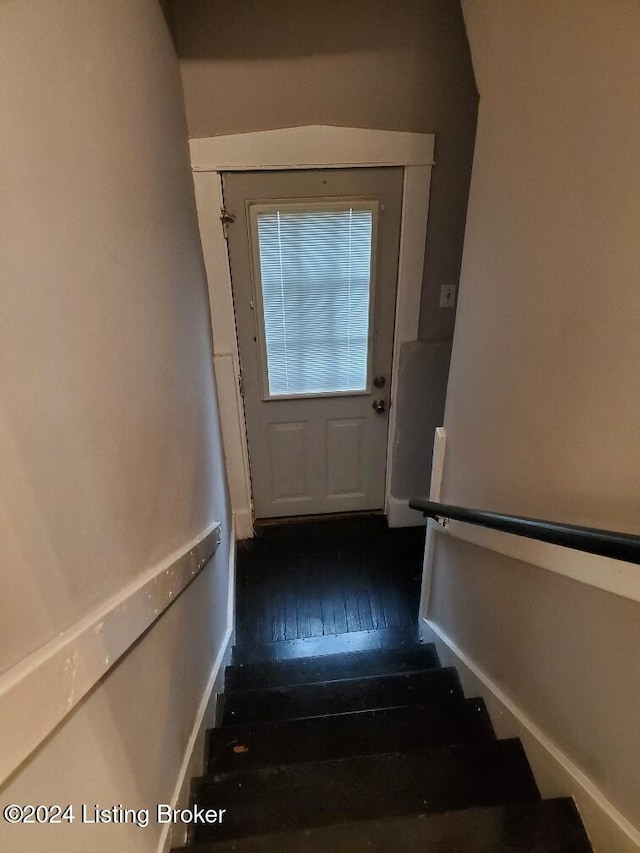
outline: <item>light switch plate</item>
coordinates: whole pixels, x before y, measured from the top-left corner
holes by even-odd
[[[454,307],[455,305],[457,290],[457,285],[453,284],[441,286],[440,299],[440,308]]]

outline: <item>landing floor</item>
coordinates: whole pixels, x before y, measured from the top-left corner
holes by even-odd
[[[417,621],[425,528],[388,529],[382,515],[360,516],[293,522],[261,526],[255,539],[240,543],[238,553],[237,602],[237,645],[252,645],[277,641],[345,634],[358,631],[415,625]]]

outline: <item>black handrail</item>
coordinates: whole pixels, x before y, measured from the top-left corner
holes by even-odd
[[[409,503],[410,508],[422,512],[426,517],[451,519],[481,526],[598,555],[633,563],[640,564],[640,536],[632,534],[579,526],[461,507],[420,499],[411,499]]]

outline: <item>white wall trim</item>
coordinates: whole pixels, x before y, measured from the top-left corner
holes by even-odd
[[[234,639],[235,623],[235,600],[236,550],[236,533],[232,521],[228,570],[228,588],[226,622],[226,627],[222,642],[213,664],[208,680],[200,701],[171,799],[172,808],[189,806],[189,794],[192,778],[202,775],[205,759],[205,730],[213,726],[217,701],[216,684],[223,676],[223,671]],[[170,849],[186,843],[187,827],[181,824],[164,824],[158,846],[158,853],[169,853]]]
[[[435,519],[428,519],[426,536],[421,585],[420,614],[428,614],[429,610],[433,571],[433,564],[435,552],[435,539],[437,532],[443,528]],[[435,431],[432,459],[432,469],[429,498],[432,501],[439,502],[440,498],[444,468],[446,445],[446,432],[444,427],[437,427]]]
[[[392,528],[407,527],[425,526],[425,520],[421,513],[409,508],[409,499],[399,499],[387,494],[386,505],[386,513],[388,526]]]
[[[387,459],[385,497],[385,509],[390,527],[414,526],[423,523],[420,519],[420,514],[406,508],[403,513],[398,511],[398,500],[391,495],[391,486],[393,479],[393,460],[398,441],[397,407],[400,354],[402,343],[417,340],[423,277],[431,174],[431,166],[405,166],[404,174],[396,306],[391,379],[389,395],[389,420],[387,442]]]
[[[236,534],[239,539],[247,539],[253,536],[251,487],[247,441],[244,414],[244,403],[240,390],[240,368],[238,356],[234,354],[215,354],[214,362],[223,444],[231,504],[234,518]]]
[[[222,645],[215,660],[201,698],[171,799],[171,808],[188,808],[191,804],[189,795],[192,779],[200,777],[203,773],[205,757],[206,730],[212,727],[216,712],[217,700],[216,683],[219,679],[229,652],[231,641],[231,631],[227,629]],[[182,824],[163,824],[158,844],[158,853],[169,853],[173,849],[187,844],[189,827]]]
[[[435,549],[435,537],[441,526],[433,519],[427,519],[427,526],[423,564],[419,610],[421,614],[428,615],[429,611],[432,586],[433,568]]]
[[[245,422],[244,403],[240,390],[240,365],[227,245],[220,217],[223,201],[221,176],[217,171],[193,176],[198,220],[208,285],[216,383],[224,452],[231,506],[236,520],[236,533],[239,539],[251,538],[253,534],[250,471]]]
[[[190,144],[192,168],[196,172],[242,171],[267,169],[330,168],[369,166],[433,166],[434,136],[430,134],[319,125],[311,125],[214,137],[192,138]]]
[[[430,558],[425,560],[421,612],[428,613],[427,607],[430,591],[431,563],[433,559],[435,536],[439,534],[449,535],[474,545],[555,573],[611,593],[640,602],[640,572],[635,564],[583,552],[566,547],[538,541],[457,521],[449,520],[444,526],[434,522],[428,525],[425,553]],[[445,461],[446,441],[446,431],[442,426],[435,430],[430,500],[439,502]]]
[[[430,487],[430,500],[436,502],[440,502],[441,489],[444,470],[444,466],[446,447],[446,432],[444,427],[437,427],[435,431],[432,459],[432,469]]]
[[[252,513],[251,509],[244,509],[233,514],[237,539],[242,540],[253,538],[255,531],[254,532]]]
[[[451,521],[447,531],[438,525],[437,530],[442,534],[451,536],[477,546],[535,566],[640,603],[640,572],[637,565],[606,557],[591,554],[565,547],[523,538],[512,534],[487,529],[460,522]]]
[[[251,485],[244,405],[239,391],[240,367],[227,246],[220,217],[223,201],[221,172],[228,171],[310,168],[350,168],[380,166],[403,166],[404,170],[398,279],[391,385],[389,393],[389,421],[385,499],[385,510],[390,518],[416,525],[415,512],[399,507],[391,495],[393,452],[396,440],[396,405],[399,355],[401,344],[417,338],[426,238],[431,170],[435,141],[434,135],[342,127],[308,126],[189,140],[198,218],[208,283],[219,403],[232,509],[236,518],[238,538],[246,538],[253,534]]]
[[[507,731],[502,732],[503,736],[520,735],[543,796],[573,796],[584,820],[596,850],[615,850],[619,853],[640,849],[640,833],[572,759],[493,681],[491,677],[464,652],[443,629],[428,619],[423,619],[427,629],[423,632],[424,639],[438,639],[453,655],[465,688],[465,692],[477,695],[478,684],[484,688],[479,691],[485,699],[499,736],[501,727],[505,726],[505,720],[498,721],[499,715],[506,714],[515,724],[515,730],[507,723]],[[475,683],[471,686],[464,674],[473,676]],[[548,778],[548,789],[540,782]],[[444,653],[442,662],[449,664]]]
[[[220,523],[210,525],[190,541],[144,573],[45,645],[3,674],[0,680],[0,717],[3,723],[0,733],[0,780],[6,779],[71,711],[87,693],[153,622],[157,620],[204,567],[215,551],[220,539]]]

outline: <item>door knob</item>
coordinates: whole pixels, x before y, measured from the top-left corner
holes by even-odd
[[[381,414],[385,412],[386,406],[385,400],[373,400],[372,407],[376,413]]]
[[[386,380],[385,376],[381,375],[378,375],[373,379],[373,383],[375,387],[380,388],[384,387]]]

